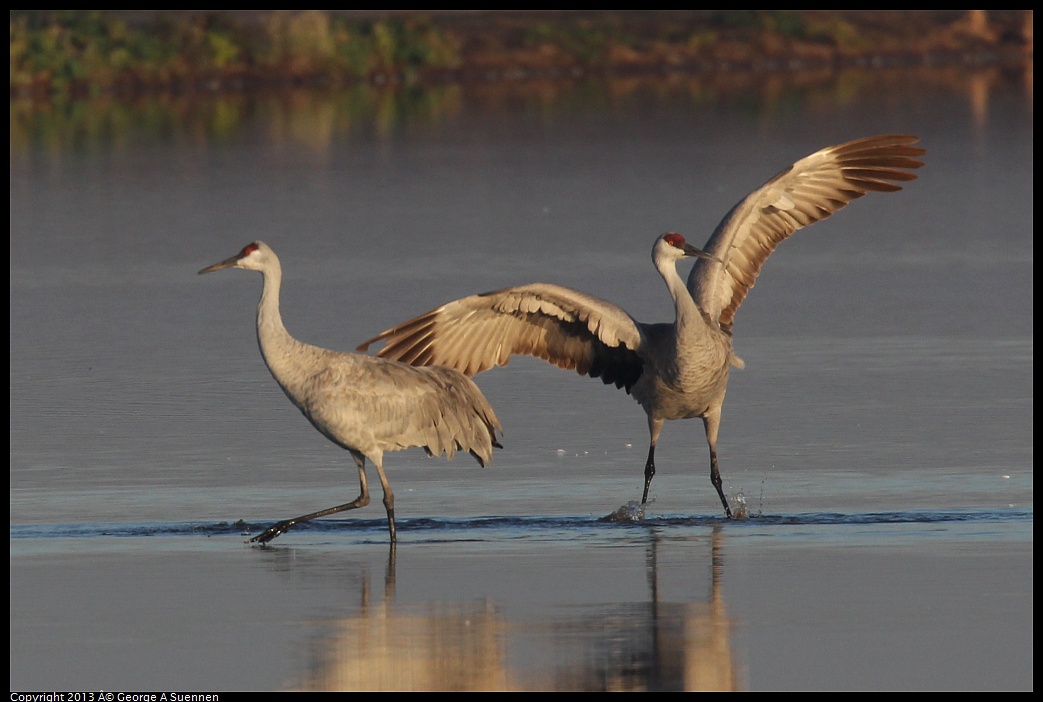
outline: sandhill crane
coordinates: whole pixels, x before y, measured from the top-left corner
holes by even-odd
[[[451,459],[457,449],[470,452],[483,467],[492,458],[492,447],[500,447],[495,433],[502,430],[492,407],[471,379],[454,370],[439,366],[417,368],[391,360],[321,348],[301,342],[287,332],[280,316],[279,299],[282,275],[280,262],[274,251],[260,240],[247,245],[236,255],[199,271],[199,275],[232,267],[260,272],[263,276],[263,288],[257,312],[257,336],[262,357],[279,386],[317,430],[333,442],[349,451],[357,464],[361,491],[359,498],[347,503],[277,523],[249,541],[264,545],[297,524],[343,511],[362,507],[370,503],[364,462],[369,459],[376,468],[383,490],[391,542],[395,545],[394,496],[382,466],[384,452],[422,446],[429,456],[445,454]]]
[[[676,318],[673,323],[648,324],[636,321],[618,305],[565,287],[538,282],[458,299],[382,333],[357,347],[363,352],[376,340],[386,343],[376,355],[417,365],[438,364],[453,367],[470,376],[496,366],[505,365],[512,354],[527,354],[626,389],[647,412],[650,444],[644,469],[643,507],[655,470],[654,451],[665,420],[702,417],[710,455],[710,476],[729,519],[732,515],[718,469],[716,444],[730,366],[744,367],[732,349],[732,328],[735,314],[775,246],[799,229],[827,217],[868,192],[892,192],[902,189],[894,183],[916,179],[909,171],[924,165],[914,158],[923,154],[914,136],[888,135],[870,137],[823,149],[801,159],[740,201],[715,229],[703,251],[688,244],[680,234],[668,233],[657,238],[652,250],[652,260],[673,299]],[[697,258],[685,285],[676,269],[676,262],[685,257]]]

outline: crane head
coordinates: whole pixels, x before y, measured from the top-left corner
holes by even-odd
[[[653,258],[665,258],[675,260],[688,257],[694,257],[721,262],[717,258],[700,249],[689,244],[681,234],[670,232],[659,237],[653,249]]]
[[[263,242],[257,241],[247,245],[236,255],[200,270],[198,275],[229,268],[239,268],[251,270],[261,270],[266,253],[271,251]]]

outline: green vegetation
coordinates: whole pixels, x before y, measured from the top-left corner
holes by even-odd
[[[806,23],[802,15],[798,11],[788,10],[750,10],[746,11],[736,11],[722,12],[719,21],[721,25],[775,31],[787,36],[798,37],[803,37],[807,33]]]
[[[577,26],[551,21],[540,21],[525,30],[524,44],[527,48],[538,50],[552,46],[581,65],[596,65],[605,63],[609,58],[612,46],[633,45],[633,40],[627,38],[623,29],[618,23],[582,23]]]
[[[875,64],[934,65],[982,60],[1031,61],[1031,11],[896,11],[828,10],[771,11],[650,10],[410,11],[341,11],[327,10],[213,11],[191,10],[147,11],[11,10],[10,15],[10,85],[12,99],[90,97],[159,92],[233,91],[257,87],[374,85],[379,86],[427,86],[472,80],[560,78],[612,72],[631,75],[639,73],[798,70],[826,70]]]
[[[12,95],[94,95],[148,89],[190,90],[201,87],[235,86],[252,82],[293,84],[321,80],[327,83],[350,83],[387,76],[407,81],[424,69],[453,69],[460,64],[459,50],[452,40],[422,16],[366,21],[352,20],[322,11],[271,11],[250,22],[224,12],[172,11],[148,16],[147,21],[135,22],[134,12],[64,10],[60,11],[12,11],[10,22],[11,47],[10,76]]]

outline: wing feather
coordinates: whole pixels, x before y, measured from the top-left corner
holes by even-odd
[[[924,165],[917,158],[926,152],[912,145],[919,138],[907,135],[885,135],[865,138],[823,149],[798,161],[746,197],[729,212],[711,236],[705,250],[725,263],[723,267],[712,261],[698,260],[688,277],[688,288],[699,305],[712,318],[717,319],[722,329],[730,333],[737,310],[753,285],[764,263],[780,242],[802,228],[826,218],[869,192],[895,192],[902,188],[895,183],[914,180],[917,176],[909,171]]]
[[[301,409],[317,428],[338,444],[372,457],[374,453],[422,446],[431,456],[444,454],[451,459],[457,450],[467,450],[484,465],[491,459],[492,448],[499,445],[495,435],[503,430],[491,405],[472,380],[446,368],[417,368],[376,358],[328,352],[323,369],[304,380],[301,386]]]
[[[643,338],[640,325],[621,308],[600,298],[557,285],[535,283],[466,297],[449,303],[385,331],[359,345],[358,350],[365,351],[375,341],[385,342],[377,356],[417,365],[439,365],[453,368],[469,376],[507,363],[512,355],[527,355],[542,359],[564,369],[571,369],[629,389],[640,375]]]

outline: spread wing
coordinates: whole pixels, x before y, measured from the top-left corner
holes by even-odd
[[[377,340],[386,343],[376,355],[414,365],[444,365],[471,376],[493,367],[507,364],[512,355],[521,354],[543,359],[563,369],[572,369],[629,390],[640,375],[643,365],[641,355],[644,339],[642,327],[621,308],[602,299],[560,286],[536,283],[466,297],[449,303],[386,331],[362,343],[357,350],[364,351]]]
[[[690,274],[686,285],[699,306],[726,331],[730,333],[735,314],[767,259],[779,243],[800,229],[828,217],[867,192],[892,192],[902,189],[897,183],[916,179],[910,171],[924,164],[915,158],[926,153],[923,149],[910,145],[918,141],[918,137],[905,135],[885,135],[865,138],[825,148],[798,161],[742,200],[727,214],[709,239],[705,250],[725,264],[699,259]]]

